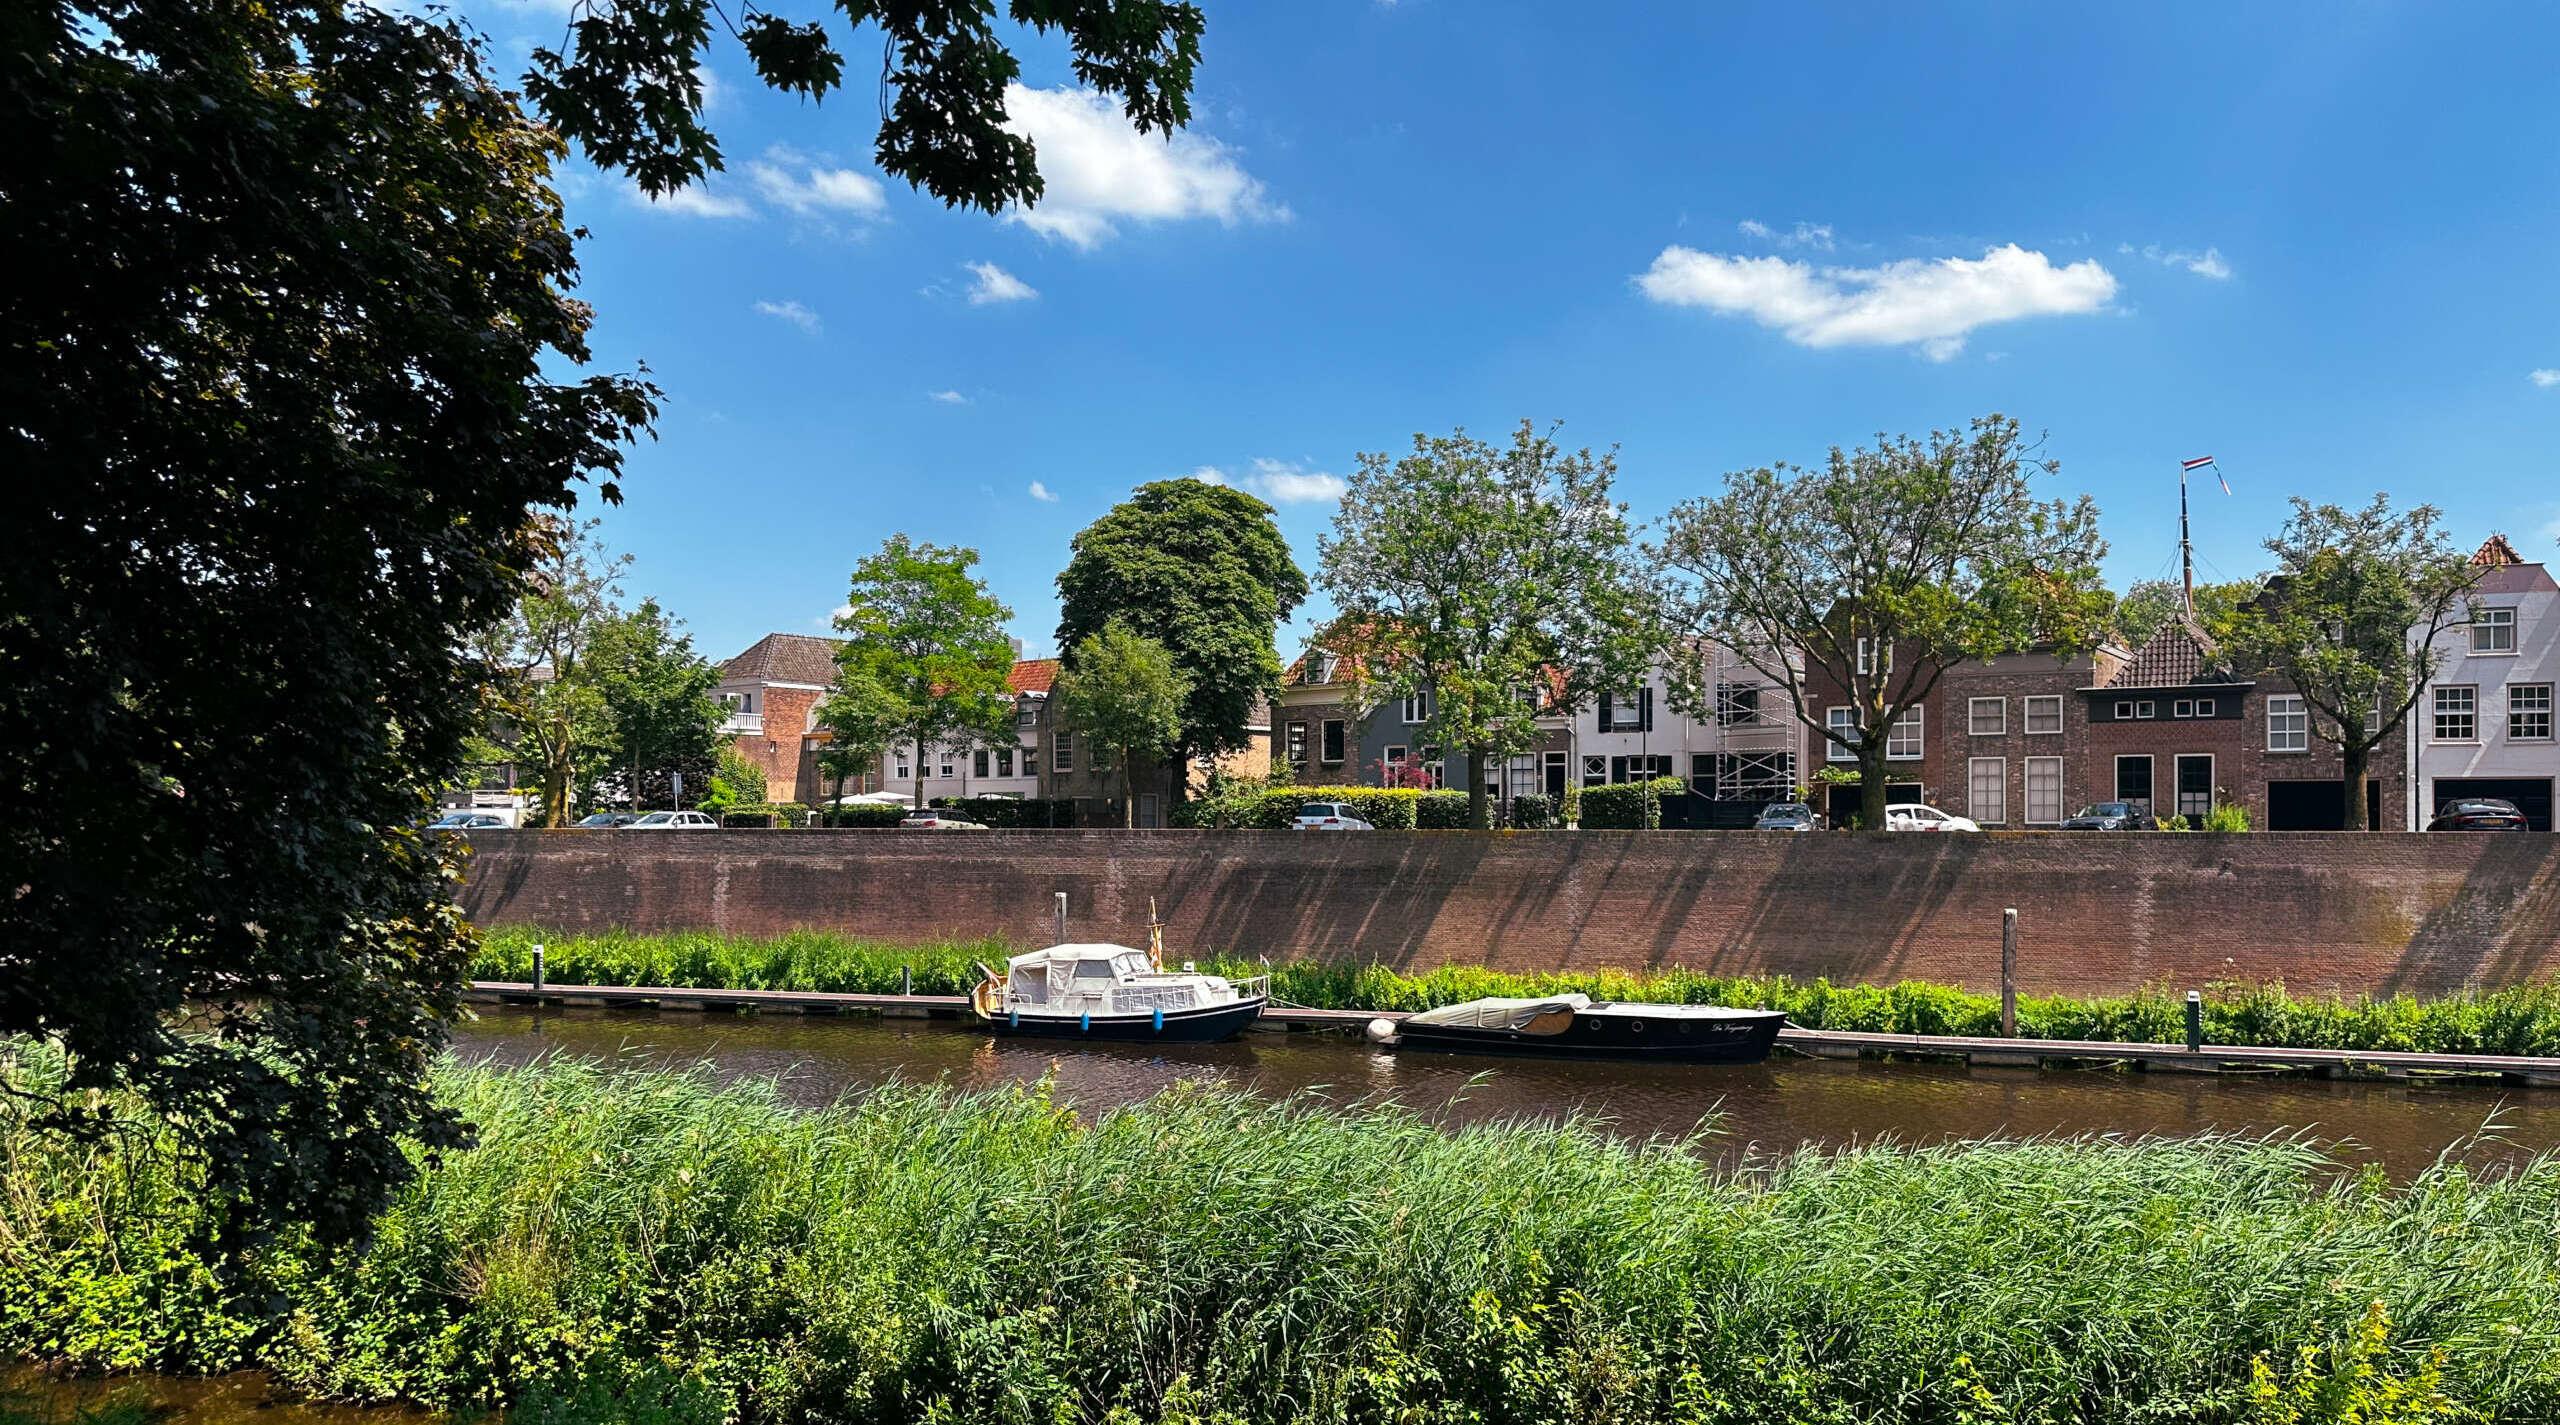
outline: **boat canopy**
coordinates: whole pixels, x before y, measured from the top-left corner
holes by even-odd
[[[1578,992],[1538,998],[1483,998],[1412,1015],[1405,1023],[1432,1026],[1512,1031],[1539,1034],[1560,1034],[1570,1026],[1574,1013],[1590,1008],[1591,1000]]]
[[[1117,944],[1101,943],[1060,944],[1009,958],[1007,986],[1013,996],[1037,1005],[1061,1000],[1076,987],[1096,991],[1151,972],[1153,966],[1145,952]]]

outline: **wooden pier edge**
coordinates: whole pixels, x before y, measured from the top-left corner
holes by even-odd
[[[2488,1079],[2534,1087],[2560,1088],[2560,1058],[2213,1045],[2191,1050],[2181,1044],[1912,1035],[1789,1028],[1780,1031],[1779,1047],[1811,1057],[1911,1059],[1960,1062],[1979,1067],[2042,1068],[2115,1067],[2157,1072],[2252,1074],[2287,1073],[2359,1078]],[[600,986],[474,981],[464,990],[467,1003],[651,1009],[666,1012],[752,1011],[805,1014],[861,1014],[905,1018],[964,1019],[969,1012],[966,996],[838,993],[638,986]],[[1403,1013],[1310,1009],[1273,1005],[1256,1028],[1358,1032],[1373,1019],[1401,1020]]]

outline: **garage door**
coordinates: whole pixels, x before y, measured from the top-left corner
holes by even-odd
[[[2345,823],[2342,779],[2268,782],[2266,829],[2280,831],[2343,831]],[[2379,830],[2380,783],[2367,781],[2367,827]]]
[[[2511,802],[2526,816],[2533,831],[2553,830],[2554,786],[2552,779],[2475,779],[2439,779],[2433,782],[2432,808],[2438,810],[2449,801],[2464,797],[2489,797]]]

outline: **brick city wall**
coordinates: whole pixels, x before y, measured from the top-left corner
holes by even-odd
[[[754,936],[809,926],[893,941],[1000,935],[1030,945],[1048,939],[1053,892],[1069,893],[1072,935],[1142,944],[1149,897],[1159,904],[1175,954],[1223,951],[1274,958],[1349,957],[1414,969],[1458,961],[1517,971],[1670,966],[1878,982],[1916,977],[1993,988],[2002,907],[2021,911],[2021,983],[2028,992],[2100,993],[2228,979],[2280,979],[2300,990],[2436,992],[2560,972],[2560,836],[2414,834],[2086,835],[2021,833],[1972,836],[1622,832],[1342,834],[1081,831],[929,834],[729,831],[706,834],[478,833],[462,900],[476,920],[570,931],[703,929]]]

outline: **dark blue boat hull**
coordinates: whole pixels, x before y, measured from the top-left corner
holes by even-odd
[[[1677,1014],[1647,1014],[1609,1004],[1576,1013],[1573,1024],[1562,1033],[1542,1035],[1502,1029],[1402,1024],[1388,1044],[1395,1049],[1567,1058],[1594,1058],[1698,1064],[1753,1065],[1768,1059],[1786,1017],[1781,1012],[1747,1013],[1715,1018]]]
[[[1131,1015],[1063,1017],[1036,1016],[1010,1012],[984,1021],[999,1036],[1113,1042],[1211,1043],[1228,1041],[1248,1028],[1260,1015],[1268,999],[1254,998],[1234,1004],[1198,1009]]]

